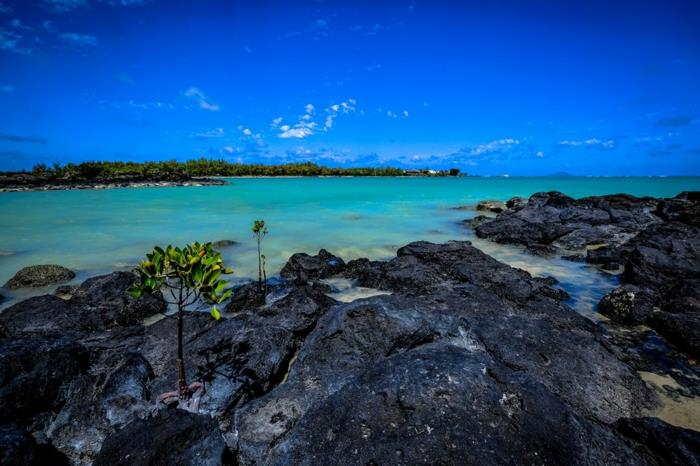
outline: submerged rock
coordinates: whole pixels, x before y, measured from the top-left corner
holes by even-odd
[[[73,279],[76,274],[72,271],[59,265],[50,264],[48,265],[36,265],[23,268],[19,271],[9,280],[5,283],[4,287],[10,289],[15,289],[35,287],[40,287],[63,282]]]
[[[506,205],[504,202],[496,200],[484,200],[486,201],[481,201],[477,203],[476,208],[477,211],[486,211],[494,213],[499,213],[506,210]]]
[[[220,240],[212,242],[212,248],[216,250],[228,247],[234,246],[240,244],[239,242],[233,240],[225,239],[224,240]]]

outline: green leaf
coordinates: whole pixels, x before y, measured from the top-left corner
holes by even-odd
[[[212,316],[215,320],[219,320],[221,317],[221,315],[219,311],[216,306],[213,306],[210,312]]]
[[[142,290],[139,288],[134,288],[127,290],[128,294],[134,298],[138,299],[142,294]]]

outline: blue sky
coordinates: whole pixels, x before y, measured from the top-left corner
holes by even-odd
[[[370,1],[341,2],[321,1],[34,0],[0,1],[0,171],[30,168],[34,163],[73,162],[88,160],[149,160],[211,157],[243,162],[279,163],[308,160],[335,166],[382,165],[460,169],[482,175],[542,175],[561,172],[583,175],[700,175],[700,1],[634,1]]]

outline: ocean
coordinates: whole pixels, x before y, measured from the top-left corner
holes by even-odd
[[[700,177],[638,178],[556,177],[418,178],[235,178],[229,186],[119,189],[0,193],[0,284],[26,265],[53,263],[60,264],[77,271],[76,283],[99,273],[133,267],[154,245],[183,244],[194,241],[234,240],[241,244],[221,249],[225,261],[235,269],[234,282],[257,275],[255,246],[250,229],[254,219],[264,219],[270,231],[263,244],[270,276],[277,274],[292,252],[316,253],[322,247],[347,260],[360,257],[383,259],[392,257],[398,247],[417,240],[440,242],[451,240],[472,240],[476,246],[499,259],[535,274],[555,276],[572,295],[571,305],[584,314],[596,317],[594,307],[599,297],[615,285],[616,278],[584,264],[530,256],[517,247],[497,245],[476,238],[462,222],[476,214],[472,211],[454,209],[486,199],[506,200],[513,196],[528,196],[539,191],[559,190],[574,197],[614,193],[627,193],[640,196],[669,197],[685,190],[700,190]],[[3,290],[6,306],[29,295],[51,290],[14,291]]]

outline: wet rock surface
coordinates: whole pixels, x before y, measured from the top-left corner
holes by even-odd
[[[75,273],[69,269],[59,265],[51,264],[46,265],[37,265],[25,267],[20,270],[9,280],[3,286],[8,289],[14,289],[40,287],[71,280],[75,277]]]
[[[32,446],[26,432],[73,464],[506,464],[666,464],[695,448],[698,433],[687,431],[682,436],[666,435],[663,439],[676,454],[645,446],[644,431],[675,432],[665,424],[623,430],[621,420],[638,418],[658,403],[655,393],[641,380],[629,355],[594,324],[562,303],[568,297],[552,278],[539,278],[499,262],[465,242],[438,244],[415,242],[401,248],[390,261],[343,260],[322,249],[317,256],[293,255],[283,270],[286,282],[271,286],[261,301],[254,283],[237,289],[243,296],[219,322],[204,313],[188,313],[185,319],[184,347],[188,382],[204,383],[196,414],[168,408],[157,400],[161,393],[175,389],[176,320],[166,317],[144,327],[143,317],[164,311],[149,302],[124,297],[129,277],[112,274],[84,282],[66,300],[53,296],[36,297],[0,312],[0,426],[12,425],[19,444]],[[340,276],[389,293],[342,304],[328,296],[331,288],[320,280]],[[26,389],[38,384],[47,387],[39,393]]]
[[[525,206],[509,208],[494,219],[481,220],[473,227],[478,236],[504,243],[522,244],[533,252],[564,253],[568,251],[578,251],[572,257],[585,257],[586,261],[608,269],[621,271],[621,287],[610,292],[600,303],[600,311],[620,323],[648,325],[677,347],[695,356],[700,354],[700,192],[684,192],[671,199],[638,198],[626,195],[595,196],[576,200],[558,192],[533,194]]]

